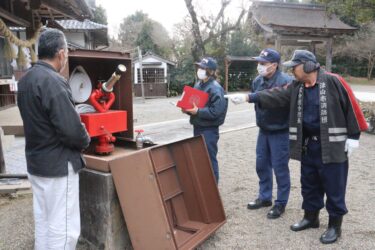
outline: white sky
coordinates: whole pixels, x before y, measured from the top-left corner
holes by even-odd
[[[161,23],[172,36],[173,25],[182,21],[184,16],[186,16],[188,13],[184,0],[96,0],[96,5],[101,5],[107,12],[109,32],[111,36],[117,36],[117,32],[120,24],[124,18],[135,13],[138,9],[148,14],[150,18]],[[193,3],[196,7],[196,11],[200,14],[202,9],[211,13],[216,14],[220,7],[221,0],[194,0]],[[234,0],[227,8],[226,12],[226,17],[236,20],[240,12],[240,7],[243,1],[247,6],[250,1],[248,0]]]

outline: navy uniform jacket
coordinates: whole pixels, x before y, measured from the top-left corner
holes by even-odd
[[[289,107],[280,107],[272,109],[265,109],[261,107],[257,102],[254,106],[256,113],[256,122],[258,127],[264,131],[283,131],[287,132],[289,127],[288,120],[289,122]],[[284,73],[279,70],[277,70],[271,78],[267,79],[260,75],[255,78],[252,84],[252,92],[258,92],[264,90],[282,86],[292,82],[293,78],[285,73]]]
[[[205,92],[209,94],[209,98],[207,103],[205,107],[199,109],[197,114],[190,116],[190,123],[195,126],[202,127],[217,127],[223,124],[225,120],[226,115],[228,106],[228,100],[224,98],[224,90],[220,84],[213,78],[211,77],[207,82],[203,83],[204,82],[199,82],[195,84],[194,88],[198,89]]]
[[[64,78],[58,74],[52,66],[42,61],[38,61],[25,75],[18,83],[18,97],[17,95],[18,106],[23,120],[26,142],[26,156],[28,172],[33,175],[48,177],[53,177],[66,176],[68,173],[68,160],[72,163],[75,173],[84,166],[84,161],[80,152],[89,145],[90,139],[84,127],[81,123],[80,118],[74,107],[71,91],[69,86]]]
[[[319,134],[322,150],[322,160],[324,164],[331,163],[340,163],[348,160],[345,150],[345,143],[347,138],[358,138],[360,132],[366,130],[368,126],[361,110],[350,87],[342,77],[325,71],[321,69],[318,72],[317,85],[319,89]],[[290,107],[289,131],[290,149],[290,156],[292,159],[301,160],[304,134],[303,128],[304,108],[304,83],[295,80],[290,84],[286,86],[256,93],[249,94],[249,98],[250,102],[257,102],[264,108],[271,108],[283,106]]]

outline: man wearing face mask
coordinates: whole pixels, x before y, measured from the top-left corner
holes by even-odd
[[[68,50],[65,36],[61,31],[54,29],[47,29],[40,36],[38,43],[38,52],[39,60],[25,75],[19,82],[19,87],[17,99],[19,108],[23,121],[26,143],[26,154],[28,177],[32,186],[35,229],[35,250],[54,249],[75,249],[80,232],[79,185],[78,171],[84,167],[84,161],[80,152],[89,145],[90,138],[80,121],[80,117],[75,110],[71,90],[65,79],[59,74],[64,68],[67,62]]]
[[[190,115],[190,122],[194,127],[194,136],[203,135],[206,143],[215,176],[217,184],[219,180],[219,170],[217,158],[219,134],[219,126],[223,124],[225,119],[228,105],[228,100],[224,98],[224,90],[220,84],[216,80],[216,73],[217,65],[215,60],[212,57],[202,58],[200,62],[196,63],[197,67],[197,76],[199,80],[193,87],[209,94],[208,102],[204,108],[198,108],[194,105],[193,109],[184,110],[182,111]]]
[[[258,209],[264,207],[272,206],[273,175],[273,171],[275,175],[277,184],[277,194],[274,205],[266,216],[270,219],[274,219],[279,218],[284,211],[287,204],[290,190],[290,177],[288,164],[289,160],[288,127],[288,123],[289,109],[284,107],[270,110],[262,108],[259,104],[255,104],[256,120],[259,131],[256,149],[256,171],[259,178],[259,190],[257,200],[248,203],[247,209]],[[252,91],[256,92],[276,87],[282,86],[293,80],[290,76],[280,71],[279,67],[280,55],[275,49],[267,48],[260,52],[260,56],[252,58],[258,62],[257,70],[259,74],[252,83]]]
[[[343,217],[348,211],[346,206],[345,197],[349,165],[349,157],[352,151],[359,147],[359,139],[361,131],[367,130],[368,125],[350,87],[341,76],[327,72],[321,69],[314,54],[306,50],[295,50],[291,60],[283,64],[287,67],[291,67],[296,80],[282,88],[276,88],[242,96],[231,96],[231,100],[237,104],[248,101],[261,104],[265,108],[271,109],[277,107],[284,106],[290,108],[289,131],[290,157],[301,162],[301,191],[303,199],[302,206],[304,213],[303,219],[289,227],[293,231],[299,231],[320,227],[319,212],[325,206],[329,215],[328,228],[320,237],[320,241],[324,244],[335,243],[341,235],[341,228]],[[323,200],[326,195],[326,202]]]

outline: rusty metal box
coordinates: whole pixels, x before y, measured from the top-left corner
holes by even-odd
[[[109,162],[109,167],[113,177],[123,213],[134,249],[193,249],[201,243],[226,222],[225,214],[212,169],[203,137],[195,137],[169,144],[147,148],[139,151],[134,152],[122,157],[117,157]]]

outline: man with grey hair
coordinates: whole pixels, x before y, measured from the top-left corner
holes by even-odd
[[[61,31],[54,29],[46,29],[40,36],[38,44],[38,52],[39,60],[25,75],[19,82],[18,105],[23,120],[26,143],[26,154],[28,177],[32,186],[35,227],[35,249],[75,249],[80,232],[79,185],[79,178],[78,171],[85,166],[81,153],[89,144],[90,138],[85,128],[81,123],[80,118],[75,109],[70,88],[66,81],[59,73],[62,72],[67,62],[68,52],[65,36]]]
[[[289,227],[293,231],[299,231],[320,227],[319,212],[325,206],[329,216],[328,226],[326,231],[321,235],[320,240],[323,244],[330,244],[336,242],[341,235],[341,228],[344,215],[348,212],[345,199],[349,165],[349,157],[352,151],[359,147],[359,139],[361,131],[367,130],[368,125],[349,85],[341,76],[327,72],[321,68],[314,54],[306,50],[295,50],[291,60],[283,64],[291,68],[295,79],[292,83],[280,88],[276,88],[248,94],[239,94],[230,96],[232,102],[237,104],[246,102],[257,103],[266,109],[281,107],[290,107],[289,122],[289,134],[290,158],[301,161],[301,193],[303,198],[302,207],[304,214],[302,219]],[[326,202],[323,200],[326,195]]]

